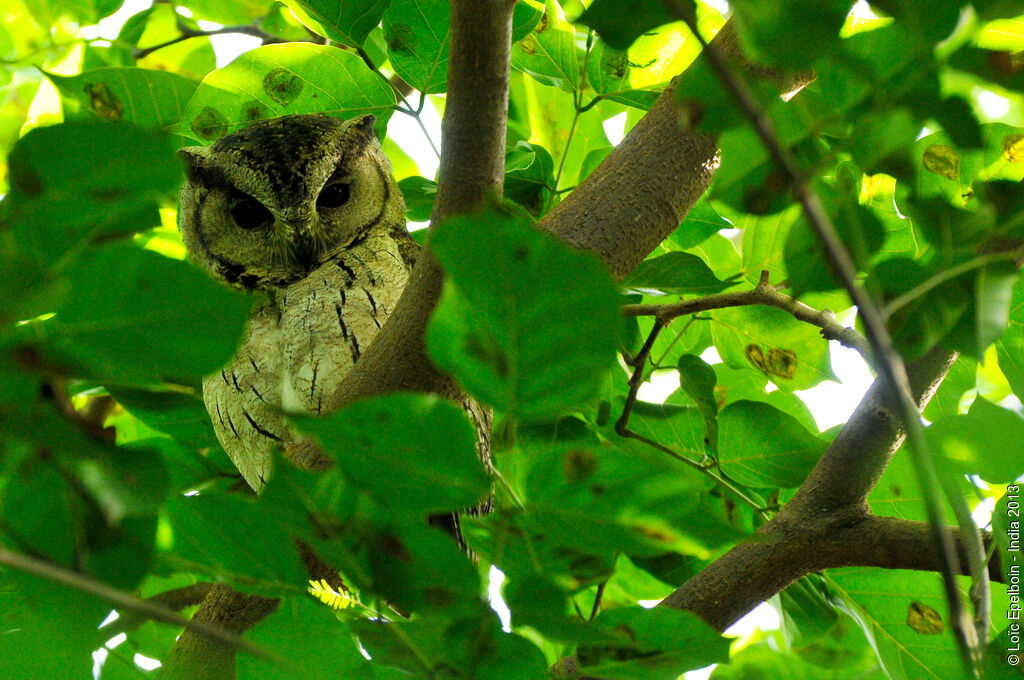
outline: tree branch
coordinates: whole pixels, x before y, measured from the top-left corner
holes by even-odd
[[[855,330],[844,326],[836,321],[833,313],[828,310],[817,310],[780,292],[768,282],[768,271],[763,271],[758,285],[752,290],[718,294],[667,304],[636,304],[622,306],[621,313],[625,316],[655,316],[659,324],[664,325],[677,317],[710,310],[741,306],[763,305],[775,307],[788,312],[797,319],[821,328],[823,337],[830,340],[836,340],[845,346],[858,351],[869,364],[874,363],[870,347],[865,338]]]
[[[514,0],[453,0],[451,7],[450,52],[448,76],[449,87],[442,127],[442,149],[432,227],[450,215],[474,213],[490,198],[502,195],[511,44],[511,22]],[[332,411],[357,398],[403,389],[428,391],[463,400],[452,379],[434,369],[426,353],[424,337],[427,321],[440,295],[444,276],[433,257],[426,251],[419,259],[402,296],[391,317],[345,379],[328,406]]]

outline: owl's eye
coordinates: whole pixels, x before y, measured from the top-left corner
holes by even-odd
[[[230,212],[237,226],[243,229],[255,229],[262,226],[271,220],[272,216],[268,209],[255,199],[250,198],[246,198],[235,204],[230,210]]]
[[[346,182],[336,182],[323,188],[317,199],[317,207],[330,209],[340,207],[348,201],[350,196],[350,185]]]

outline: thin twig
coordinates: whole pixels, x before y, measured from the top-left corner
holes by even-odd
[[[724,293],[667,304],[636,304],[622,306],[621,313],[625,316],[654,316],[659,323],[666,324],[677,317],[712,310],[732,307],[762,305],[775,307],[788,312],[797,319],[820,328],[822,336],[859,352],[869,365],[874,365],[874,359],[869,343],[860,333],[837,322],[831,310],[817,310],[782,293],[768,283],[768,271],[763,271],[758,286],[748,291]]]
[[[986,266],[991,263],[1002,261],[1012,262],[1019,258],[1019,253],[1015,252],[980,255],[969,260],[944,270],[929,278],[905,293],[890,301],[881,312],[887,319],[914,300],[926,294],[934,288],[967,272]]]
[[[856,267],[816,194],[802,175],[788,151],[782,147],[771,120],[758,104],[746,83],[729,66],[717,46],[709,44],[699,32],[695,14],[677,0],[662,0],[663,4],[688,26],[700,43],[713,69],[754,129],[778,169],[783,173],[792,192],[803,208],[804,215],[821,242],[833,272],[843,284],[860,313],[881,376],[895,395],[907,437],[908,448],[924,494],[929,523],[942,556],[942,573],[945,593],[957,642],[966,668],[975,669],[975,651],[980,645],[973,626],[964,611],[956,581],[957,557],[952,535],[943,520],[938,474],[924,435],[920,412],[912,394],[909,381],[902,359],[896,350],[886,327],[884,318],[878,307],[859,283]]]
[[[621,415],[615,425],[615,432],[622,437],[633,439],[664,453],[705,475],[731,492],[756,512],[765,514],[766,509],[748,496],[739,488],[722,475],[715,474],[709,467],[680,454],[669,447],[629,429],[628,424],[633,409],[637,400],[638,391],[643,383],[646,364],[656,339],[667,323],[656,318],[651,332],[641,349],[635,357],[627,359],[627,363],[634,369],[629,381],[629,390]]]
[[[215,29],[204,30],[194,29],[184,25],[179,25],[181,35],[153,46],[133,49],[133,58],[141,59],[161,49],[192,38],[226,34],[241,34],[260,38],[264,44],[271,44],[285,42],[282,38],[269,33],[257,26],[249,24],[245,25],[228,26]]]
[[[224,644],[237,648],[284,667],[293,667],[290,662],[251,643],[232,631],[200,621],[192,621],[181,616],[167,606],[156,601],[141,599],[111,587],[90,577],[50,563],[5,549],[0,547],[0,564],[19,570],[94,596],[111,603],[114,607],[138,613],[152,620],[186,628]]]

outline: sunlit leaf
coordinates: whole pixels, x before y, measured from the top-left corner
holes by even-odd
[[[384,35],[390,60],[397,73],[408,83],[418,90],[425,93],[445,92],[446,87],[449,44],[449,33],[450,13],[448,0],[393,0],[383,18]]]
[[[486,474],[476,454],[476,435],[468,417],[459,406],[435,396],[406,393],[398,393],[356,402],[324,420],[308,419],[299,423],[302,430],[315,436],[343,473],[353,484],[375,496],[379,501],[413,514],[457,510],[474,505],[486,496],[489,486]]]
[[[610,276],[594,256],[572,250],[534,228],[524,217],[485,212],[481,216],[452,218],[443,223],[430,245],[448,274],[444,293],[428,329],[428,346],[433,360],[444,370],[448,370],[474,395],[516,417],[531,418],[550,415],[596,393],[600,378],[610,366],[615,344],[617,296]],[[554,322],[572,317],[573,323]]]
[[[724,408],[718,418],[719,432],[718,453],[723,471],[731,478],[745,485],[756,487],[798,487],[825,451],[826,443],[806,430],[796,419],[763,402],[739,401]]]
[[[181,132],[208,143],[256,121],[285,115],[323,113],[346,119],[367,113],[376,115],[378,128],[383,130],[396,102],[392,89],[353,52],[309,43],[288,43],[264,46],[247,52],[225,67],[212,72],[203,79],[182,116]]]

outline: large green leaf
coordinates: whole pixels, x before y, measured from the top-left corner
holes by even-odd
[[[316,437],[348,480],[377,499],[383,506],[395,508],[412,515],[458,510],[474,505],[487,495],[489,487],[488,478],[476,453],[476,433],[465,412],[452,402],[431,395],[408,393],[396,393],[355,402],[324,420],[307,419],[300,422],[300,429]]]
[[[940,575],[928,572],[870,568],[848,568],[828,571],[827,579],[841,606],[856,620],[874,647],[880,662],[890,678],[901,680],[966,680],[969,676],[963,667],[948,617],[948,610]],[[1009,605],[1005,585],[993,584],[993,612],[1002,612]],[[966,599],[970,580],[959,576],[960,596]]]
[[[17,143],[9,158],[10,191],[3,203],[1,224],[11,229],[15,248],[42,268],[58,268],[69,263],[63,256],[78,254],[90,243],[117,234],[125,234],[150,228],[158,224],[157,203],[174,192],[182,180],[181,166],[166,138],[158,133],[143,131],[130,124],[93,121],[76,121],[32,130]]]
[[[566,91],[572,91],[578,86],[580,74],[575,35],[572,25],[567,21],[561,8],[556,0],[546,0],[544,16],[532,33],[513,45],[511,61],[512,67],[525,72],[540,82],[549,85],[554,85]]]
[[[422,93],[438,93],[446,90],[449,43],[450,8],[449,0],[393,0],[383,18],[383,28],[390,61],[396,72],[408,83]]]
[[[367,36],[379,23],[391,0],[291,0],[286,3],[303,23],[324,36],[354,48],[361,47]]]
[[[246,297],[217,284],[184,261],[173,260],[129,244],[116,244],[90,251],[82,257],[74,275],[73,283],[59,304],[54,318],[33,326],[44,340],[44,346],[61,358],[71,360],[93,378],[117,384],[146,384],[164,380],[192,385],[228,360],[237,345],[250,304]]]
[[[308,680],[332,680],[339,677],[358,679],[375,677],[369,663],[360,653],[352,636],[326,605],[316,603],[310,597],[285,597],[276,610],[251,631],[247,639],[266,651],[301,666],[302,677]],[[270,680],[291,680],[296,677],[292,668],[279,667],[267,661],[248,654],[238,654],[239,677]]]
[[[186,107],[179,131],[205,142],[210,142],[258,120],[293,114],[323,113],[347,119],[362,114],[376,114],[378,130],[383,130],[395,104],[394,92],[383,78],[372,70],[353,52],[331,47],[306,43],[269,44],[245,53],[230,64],[206,75]]]
[[[721,292],[732,285],[718,279],[707,265],[696,255],[676,251],[643,261],[621,284],[625,288],[645,292],[652,291],[663,294],[673,294],[688,293],[706,295]]]
[[[579,22],[591,27],[601,36],[603,40],[616,49],[624,50],[630,46],[636,38],[660,25],[676,21],[677,17],[670,12],[661,2],[650,0],[595,0],[579,19]],[[683,4],[692,8],[692,3],[688,2]]]
[[[1010,303],[1008,324],[1005,333],[995,342],[1000,368],[1006,377],[1014,393],[1020,397],[1024,397],[1024,282],[1018,281],[1014,286]]]
[[[428,349],[438,367],[453,374],[468,391],[488,403],[520,419],[553,415],[596,394],[602,376],[611,365],[616,342],[617,295],[610,275],[592,254],[576,251],[534,228],[525,217],[489,212],[473,217],[457,217],[443,222],[430,244],[447,275],[443,296],[428,327]]]
[[[13,680],[29,680],[39,678],[89,677],[94,663],[91,654],[103,641],[97,639],[96,630],[111,609],[111,605],[85,593],[18,571],[5,569],[0,571],[0,589],[4,594],[4,604],[0,609],[0,626],[5,632],[0,638],[0,673]]]
[[[967,415],[955,415],[942,418],[930,426],[926,431],[930,444],[966,474],[975,474],[989,482],[997,484],[1011,483],[1024,473],[1024,418],[1009,410],[1000,407],[979,396],[975,399]]]
[[[581,645],[576,653],[585,676],[612,680],[674,680],[687,671],[726,661],[728,657],[729,641],[691,612],[659,607],[651,610],[637,606],[605,610],[595,619],[594,624],[615,636],[618,644]]]
[[[280,519],[265,511],[256,498],[211,493],[191,496],[177,496],[165,504],[165,511],[172,533],[167,542],[168,558],[185,561],[190,571],[204,573],[267,595],[279,595],[303,587],[308,578],[292,542],[289,529]],[[266,546],[275,546],[275,550],[268,550]]]
[[[831,367],[827,342],[821,336],[816,327],[798,321],[782,310],[770,307],[744,307],[718,310],[711,313],[713,319],[712,332],[716,347],[725,363],[734,368],[745,368],[760,371],[780,388],[787,391],[807,389],[824,380],[835,379]]]
[[[173,73],[130,67],[111,67],[90,70],[74,76],[62,76],[51,74],[47,75],[65,96],[78,100],[84,107],[103,119],[130,121],[143,128],[163,128],[175,124],[182,116],[185,106],[197,87],[197,82]]]
[[[739,34],[752,59],[759,63],[773,63],[786,68],[808,69],[819,56],[826,54],[839,42],[839,32],[850,9],[850,3],[843,0],[796,0],[740,0],[733,5]]]
[[[750,401],[738,401],[724,408],[719,415],[719,461],[723,471],[731,478],[743,484],[754,487],[781,487],[794,488],[800,485],[828,446],[825,442],[809,432],[794,418],[765,403]]]
[[[586,61],[587,75],[590,84],[599,95],[608,99],[645,110],[649,109],[661,94],[661,87],[635,87],[631,85],[630,78],[633,67],[626,50],[616,49],[608,45],[603,40],[597,39]]]

